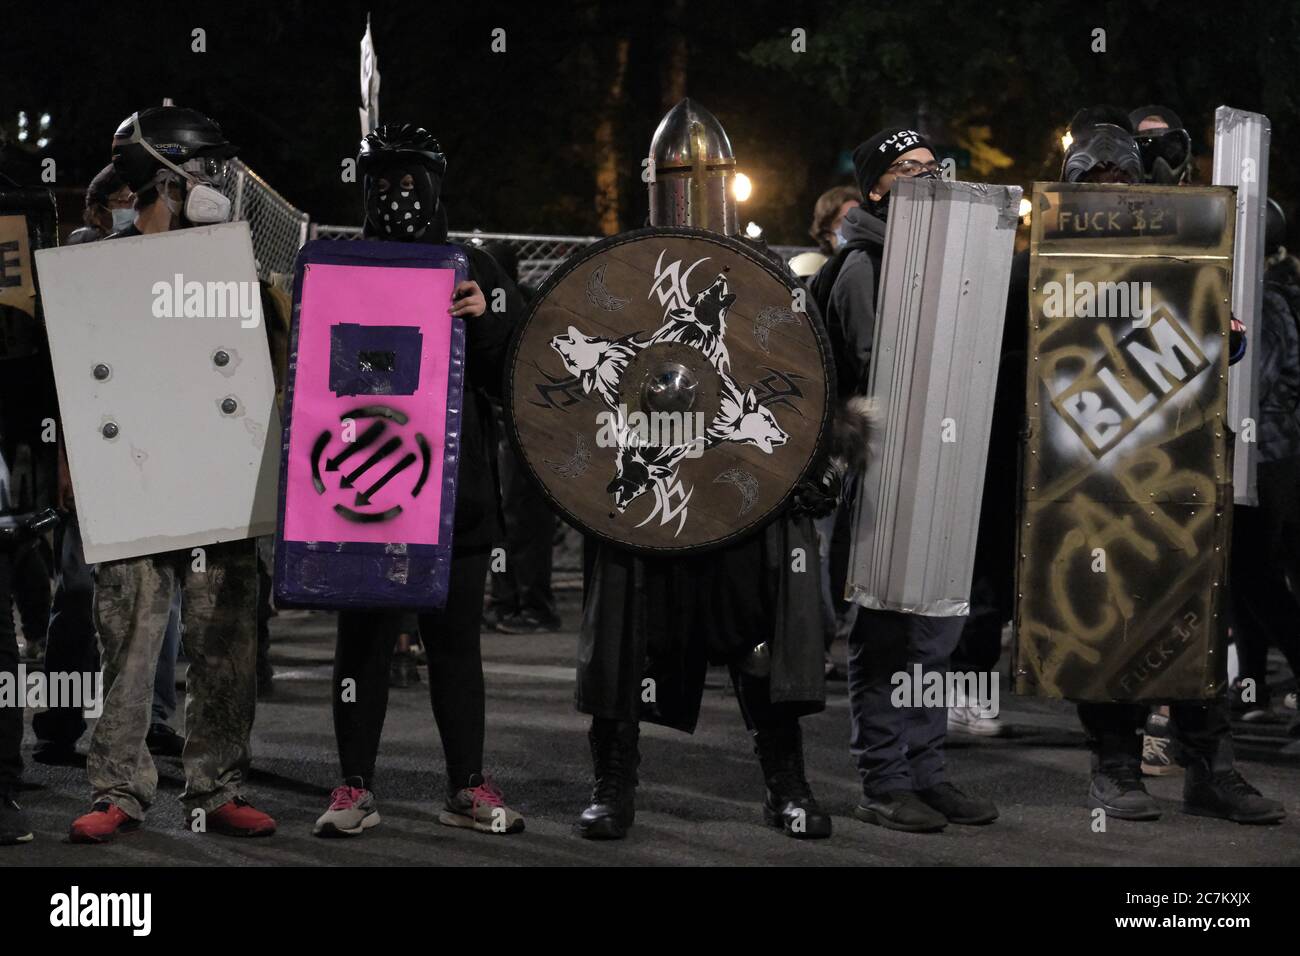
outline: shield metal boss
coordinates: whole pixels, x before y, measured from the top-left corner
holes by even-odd
[[[757,251],[732,238],[698,229],[657,227],[626,233],[600,242],[562,264],[544,284],[512,341],[506,374],[508,428],[518,453],[553,505],[569,522],[605,540],[644,553],[664,554],[713,548],[753,532],[774,518],[813,464],[828,425],[834,384],[829,348],[813,305],[798,282]]]

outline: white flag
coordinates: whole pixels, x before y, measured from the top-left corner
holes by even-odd
[[[361,132],[363,138],[379,124],[379,99],[380,77],[371,33],[369,15],[367,15],[367,26],[360,45],[360,78],[361,100],[360,114]]]

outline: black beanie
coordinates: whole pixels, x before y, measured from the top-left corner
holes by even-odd
[[[879,132],[856,148],[853,153],[855,172],[858,187],[864,197],[868,195],[878,181],[899,156],[914,149],[923,148],[933,150],[928,140],[918,132],[906,127],[890,127]]]

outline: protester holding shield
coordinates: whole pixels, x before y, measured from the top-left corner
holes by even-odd
[[[524,829],[524,817],[504,805],[502,793],[484,772],[485,696],[480,644],[483,602],[492,545],[501,539],[500,492],[495,460],[498,441],[490,396],[499,393],[505,348],[510,329],[522,310],[518,293],[489,254],[467,245],[470,279],[455,286],[450,315],[466,319],[466,358],[449,593],[443,608],[419,614],[420,639],[427,656],[431,702],[446,761],[448,795],[437,817],[442,824],[489,833],[517,833]],[[372,788],[379,745],[387,708],[390,666],[403,612],[396,610],[342,610],[339,615],[334,672],[333,717],[343,779],[313,830],[317,836],[353,836],[380,823]],[[377,126],[362,142],[357,165],[364,189],[365,237],[389,242],[448,244],[447,220],[440,194],[447,163],[439,144],[428,131],[406,123]]]
[[[50,606],[44,661],[47,672],[98,670],[98,651],[94,620],[93,569],[86,563],[65,454],[59,456],[62,521],[54,535],[56,585]],[[86,224],[69,235],[67,245],[98,241],[133,228],[136,219],[135,196],[111,162],[95,176],[86,192],[84,218]],[[152,754],[179,758],[185,740],[169,725],[176,709],[175,671],[180,642],[180,593],[173,592],[166,633],[156,672],[151,724],[146,744]],[[47,764],[77,764],[75,745],[88,726],[77,707],[53,706],[33,716],[32,727],[39,743],[33,758]]]
[[[194,570],[189,549],[101,562],[95,571],[95,605],[105,678],[104,712],[93,732],[87,766],[94,793],[93,809],[71,823],[70,839],[78,843],[101,843],[140,825],[157,789],[157,773],[146,746],[155,673],[175,587],[183,594],[182,620],[190,659],[184,763],[186,786],[181,799],[195,828],[244,837],[271,835],[276,821],[244,800],[240,792],[250,759],[249,742],[255,707],[255,623],[256,579],[253,541],[244,539],[206,545],[204,571]],[[113,165],[136,196],[136,224],[114,234],[118,237],[158,234],[228,220],[231,204],[219,191],[227,160],[236,152],[215,122],[194,110],[165,105],[134,114],[120,125],[113,139]]]
[[[850,748],[861,779],[863,798],[853,814],[862,821],[906,832],[938,831],[950,823],[976,825],[991,823],[999,815],[993,803],[967,794],[948,781],[944,756],[947,708],[896,703],[894,676],[916,667],[940,676],[946,673],[966,619],[965,615],[942,616],[865,606],[860,607],[849,641],[848,687],[851,722]],[[935,179],[940,169],[929,143],[917,130],[893,126],[877,133],[854,150],[855,172],[865,202],[846,213],[841,230],[844,241],[813,285],[827,303],[827,326],[836,348],[841,395],[868,394],[887,221],[895,184],[903,179]]]
[[[762,252],[736,239],[735,159],[724,129],[709,111],[685,98],[663,118],[651,144],[650,230],[614,236],[558,269],[538,296],[512,353],[510,424],[531,470],[570,520],[593,532],[586,542],[583,618],[578,645],[577,708],[592,717],[589,740],[596,784],[575,828],[584,839],[623,839],[635,820],[641,720],[691,733],[697,726],[709,663],[727,667],[762,772],[764,820],[798,839],[829,837],[832,819],[818,805],[805,774],[800,718],[824,708],[824,669],[816,540],[811,517],[831,510],[839,495],[815,468],[831,402],[819,326],[808,309],[791,307],[805,295],[792,274]],[[703,553],[685,542],[697,534],[716,547]],[[636,431],[633,421],[669,423],[662,429]]]
[[[1078,711],[1092,758],[1088,805],[1110,816],[1130,820],[1155,820],[1162,814],[1159,806],[1146,790],[1141,777],[1143,727],[1147,720],[1150,699],[1162,696],[1147,690],[1147,684],[1118,683],[1090,700],[1064,690],[1064,696],[1078,698]],[[1208,700],[1171,700],[1172,723],[1186,752],[1187,768],[1183,793],[1183,812],[1224,818],[1241,823],[1277,823],[1286,813],[1280,802],[1262,797],[1234,767],[1226,700],[1221,695]],[[1127,115],[1111,107],[1101,106],[1079,111],[1070,124],[1072,141],[1065,154],[1061,176],[1065,183],[1141,184],[1144,177],[1142,157]],[[1245,345],[1234,320],[1233,332],[1225,341],[1231,362],[1240,357]],[[1182,629],[1184,620],[1197,621],[1204,614],[1154,623]],[[1142,647],[1141,622],[1135,618],[1130,624],[1135,636],[1127,638]],[[1027,612],[1023,592],[1019,615],[1022,631],[1033,616]],[[1102,673],[1102,662],[1078,669],[1077,676]],[[1035,542],[1025,537],[1023,526],[1020,552],[1034,552]],[[1125,467],[1122,453],[1111,457],[1111,470],[1118,471]],[[1222,660],[1222,648],[1200,650],[1212,660]],[[1024,581],[1026,565],[1022,563],[1019,590],[1027,593],[1034,588]],[[1182,175],[1169,174],[1165,180],[1176,184]],[[1022,514],[1022,525],[1028,527],[1032,519]],[[1117,580],[1118,567],[1112,567],[1111,580]],[[1133,700],[1114,699],[1128,692]],[[1094,319],[1084,319],[1091,327],[1100,324]],[[1028,305],[1022,301],[1017,305],[1027,313]],[[1101,539],[1087,539],[1088,548]],[[1153,107],[1138,112],[1153,113]],[[1156,677],[1146,679],[1158,685]]]

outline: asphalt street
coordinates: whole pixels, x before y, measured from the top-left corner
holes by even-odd
[[[567,629],[560,634],[528,636],[484,634],[488,770],[528,823],[522,835],[494,836],[441,827],[435,820],[443,794],[442,758],[425,684],[392,692],[375,788],[384,823],[360,838],[324,841],[310,832],[339,780],[328,698],[334,617],[317,612],[283,612],[272,621],[275,694],[258,705],[249,797],[279,820],[279,833],[268,839],[240,840],[186,830],[178,797],[183,783],[178,760],[159,759],[160,793],[144,828],[101,848],[67,844],[67,824],[90,803],[84,768],[28,763],[22,801],[36,830],[35,843],[0,850],[0,866],[63,865],[87,866],[384,864],[811,865],[1292,865],[1300,863],[1300,755],[1283,722],[1237,727],[1239,766],[1256,787],[1285,802],[1290,817],[1278,827],[1247,827],[1180,813],[1182,773],[1147,781],[1165,814],[1154,824],[1110,820],[1105,832],[1095,832],[1085,802],[1088,760],[1077,721],[1069,704],[1001,695],[1002,712],[1013,732],[997,739],[950,736],[948,750],[953,781],[997,801],[1002,817],[990,827],[950,827],[940,834],[904,835],[861,823],[850,816],[859,790],[847,749],[848,713],[844,682],[832,682],[826,713],[805,720],[808,775],[821,801],[835,816],[832,839],[805,844],[764,826],[759,811],[762,781],[734,698],[719,671],[706,693],[700,727],[693,737],[647,725],[644,729],[637,823],[629,839],[620,843],[584,842],[570,829],[591,788],[586,719],[572,707],[577,595],[568,591],[561,607]],[[28,722],[25,756],[34,743]]]

